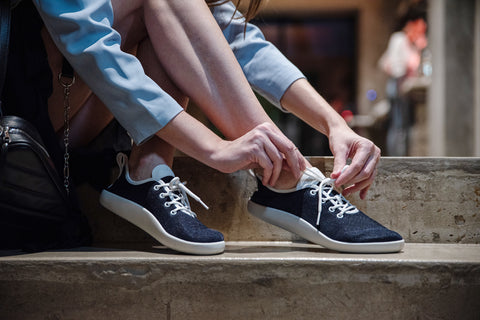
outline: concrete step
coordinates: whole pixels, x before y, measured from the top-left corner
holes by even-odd
[[[376,220],[398,232],[410,243],[480,243],[480,158],[393,158],[387,157],[381,159],[375,184],[371,188],[366,200],[360,200],[357,195],[349,198],[354,204]],[[174,171],[182,180],[188,182],[188,188],[198,195],[210,208],[209,212],[192,200],[192,207],[198,214],[200,220],[210,227],[222,231],[228,241],[299,241],[298,237],[261,221],[249,215],[246,209],[247,202],[256,187],[255,181],[245,170],[232,174],[223,174],[187,157],[179,157],[175,159]],[[153,244],[157,243],[142,231],[103,208],[98,203],[99,193],[88,185],[84,185],[79,187],[84,210],[89,218],[94,234],[95,244],[111,243],[144,242]],[[309,157],[310,161],[328,176],[333,169],[333,159],[328,157]]]
[[[480,314],[480,245],[468,244],[425,244],[407,243],[403,251],[395,254],[363,255],[335,253],[314,245],[288,242],[228,242],[226,253],[213,256],[196,256],[182,255],[160,247],[141,250],[93,248],[26,254],[11,251],[0,253],[0,319],[232,319],[370,319],[374,316],[379,319],[478,319]]]

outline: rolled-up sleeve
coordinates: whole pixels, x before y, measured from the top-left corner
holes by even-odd
[[[102,0],[75,0],[69,1],[47,0],[33,0],[48,30],[57,46],[85,82],[92,90],[105,104],[120,123],[125,128],[136,143],[140,143],[152,136],[184,109],[178,103],[146,75],[140,63],[136,57],[122,51],[120,47],[121,41],[120,35],[112,28],[113,18],[113,11],[110,1]]]
[[[234,19],[231,18],[235,12],[235,7],[233,3],[230,2],[214,7],[213,12],[215,18],[242,68],[245,75],[252,88],[276,106],[281,108],[280,101],[286,90],[290,87],[292,83],[301,78],[305,78],[301,71],[294,65],[271,43],[265,39],[263,34],[260,29],[252,24],[248,23],[244,33],[245,23],[240,13],[237,12]]]

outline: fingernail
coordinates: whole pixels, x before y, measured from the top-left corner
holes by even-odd
[[[270,180],[269,182],[269,186],[274,187],[276,181]]]

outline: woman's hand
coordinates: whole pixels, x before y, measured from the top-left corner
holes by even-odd
[[[379,148],[369,140],[358,135],[347,127],[343,127],[339,131],[330,130],[329,140],[330,148],[334,157],[334,168],[330,178],[336,179],[336,185],[340,186],[344,185],[347,186],[342,193],[346,195],[360,191],[360,198],[364,199],[377,173],[377,165],[379,161],[381,152]],[[348,168],[341,172],[350,157],[351,163]]]
[[[259,168],[263,169],[262,184],[272,186],[276,183],[282,169],[288,170],[298,179],[306,166],[306,160],[300,153],[293,143],[280,132],[277,127],[270,123],[264,123],[259,125],[239,138],[232,141],[222,141],[211,156],[212,160],[212,167],[224,172],[233,172],[242,169],[250,169]]]
[[[348,126],[344,120],[320,95],[308,82],[306,79],[299,79],[291,85],[284,95],[281,101],[283,107],[299,117],[314,128],[328,136],[330,147],[334,157],[334,168],[331,178],[336,179],[336,186],[344,185],[348,187],[342,192],[347,195],[360,190],[360,196],[363,200],[375,177],[377,164],[380,158],[380,149],[374,145],[371,141],[358,135]],[[343,173],[342,171],[350,157],[352,161],[350,165]]]
[[[266,185],[275,185],[282,169],[290,171],[296,179],[300,178],[302,171],[307,167],[307,162],[292,142],[286,137],[281,132],[272,122],[266,122],[258,125],[242,136],[232,141],[223,140],[204,125],[183,110],[162,129],[156,135],[171,145],[175,146],[180,150],[207,165],[220,171],[228,173],[243,169],[250,169],[259,168],[263,169],[262,183]]]

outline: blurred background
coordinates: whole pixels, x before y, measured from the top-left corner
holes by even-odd
[[[253,22],[262,29],[267,39],[272,42],[299,67],[313,85],[323,96],[345,119],[354,130],[371,139],[381,148],[383,156],[480,156],[480,0],[269,0]],[[266,101],[261,100],[267,111],[288,136],[296,143],[305,155],[330,155],[327,138],[300,122],[294,116],[280,112]]]

